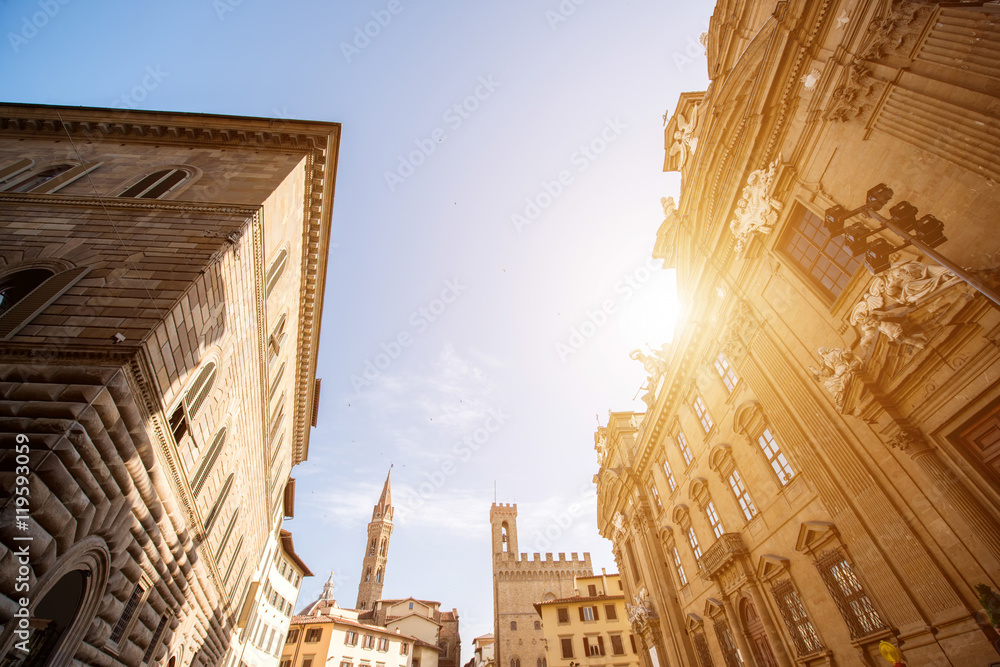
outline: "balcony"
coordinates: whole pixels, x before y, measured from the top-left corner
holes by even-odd
[[[712,546],[707,549],[698,563],[700,573],[703,578],[710,578],[736,556],[746,554],[747,550],[743,544],[739,533],[724,533]]]

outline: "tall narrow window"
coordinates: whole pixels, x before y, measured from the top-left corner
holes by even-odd
[[[186,171],[181,169],[168,169],[155,172],[146,176],[120,194],[119,197],[132,198],[148,198],[157,199],[163,197],[178,186],[191,175]]]
[[[651,495],[652,495],[655,505],[657,509],[661,509],[662,507],[658,492],[655,486],[650,486]]]
[[[707,517],[712,528],[714,534],[716,538],[721,537],[724,532],[721,521],[712,501],[709,501],[706,505],[705,509]]]
[[[676,547],[672,547],[672,553],[675,566],[677,571],[681,586],[686,586],[688,582],[686,576],[679,554]]]
[[[849,629],[852,639],[863,637],[885,627],[884,623],[864,591],[851,566],[839,551],[834,551],[820,558],[816,564],[824,581]]]
[[[668,461],[664,460],[663,467],[671,492],[672,492],[676,489],[677,485],[670,466]]]
[[[714,622],[714,629],[727,667],[739,667],[743,665],[741,658],[731,631],[725,620],[720,619]]]
[[[700,396],[696,396],[693,405],[695,411],[703,428],[706,433],[710,431],[714,424],[708,412],[704,402]]]
[[[119,645],[129,629],[138,611],[140,606],[145,599],[148,586],[145,581],[139,581],[135,585],[129,598],[125,605],[119,618],[111,632],[108,641],[116,647]]]
[[[801,600],[790,580],[786,579],[777,582],[772,586],[771,591],[778,605],[779,610],[795,646],[797,653],[801,656],[820,650],[823,646],[808,616]]]
[[[758,439],[760,447],[772,468],[779,481],[782,486],[787,485],[795,474],[774,438],[769,429],[765,429]]]
[[[787,231],[782,238],[779,245],[784,253],[808,276],[815,285],[833,298],[838,297],[860,265],[859,260],[851,255],[842,236],[832,240],[824,226],[821,217],[801,206],[796,206],[791,215]]]
[[[221,540],[215,556],[216,561],[219,562],[224,551],[226,545],[233,531],[240,513],[240,508],[237,507],[232,516],[228,524],[222,539]]]
[[[714,663],[712,657],[705,634],[702,632],[692,633],[693,639],[700,666],[701,667],[714,667]]]
[[[43,185],[49,181],[66,172],[74,167],[70,163],[53,166],[38,172],[11,188],[8,192],[17,193],[28,193]]]
[[[676,438],[677,444],[684,458],[686,464],[690,465],[693,460],[693,456],[686,439],[682,431],[678,431]]]
[[[196,498],[200,492],[222,450],[225,443],[227,429],[222,426],[215,436],[212,443],[191,481],[192,492]]]
[[[148,664],[154,656],[156,651],[159,647],[160,641],[164,632],[167,620],[167,615],[163,614],[160,619],[160,620],[155,629],[152,637],[142,659],[142,664]]]
[[[743,482],[739,473],[734,469],[730,474],[728,479],[732,490],[742,510],[747,521],[749,521],[756,516],[757,512],[756,508]]]
[[[687,531],[687,535],[689,543],[696,560],[700,560],[702,554],[700,546],[693,528],[689,526]]]
[[[724,354],[720,353],[714,363],[715,368],[720,377],[727,389],[729,393],[733,392],[738,382],[738,378]]]
[[[205,530],[206,534],[210,533],[216,521],[227,498],[234,480],[235,473],[230,473],[209,513],[205,522]]]
[[[46,269],[36,268],[34,269],[27,269],[13,273],[0,280],[0,314],[3,314],[53,275],[53,271]]]
[[[288,254],[286,249],[282,248],[268,269],[266,277],[266,295],[269,295],[279,280],[285,268]]]
[[[189,418],[193,421],[197,413],[210,393],[216,377],[216,364],[213,362],[209,362],[201,369],[185,394],[184,401],[187,408]]]

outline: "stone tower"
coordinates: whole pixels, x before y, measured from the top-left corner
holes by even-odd
[[[392,522],[393,508],[391,502],[391,467],[379,500],[374,507],[371,521],[368,527],[368,540],[364,557],[356,607],[359,610],[370,610],[375,602],[381,598],[387,560],[388,545],[393,526]]]
[[[591,576],[593,572],[589,553],[584,553],[581,560],[575,552],[567,561],[564,553],[559,553],[556,560],[550,552],[543,556],[535,552],[529,561],[527,553],[518,554],[517,509],[516,504],[493,504],[490,511],[494,586],[495,659],[497,667],[538,667],[544,664],[545,650],[539,619],[533,605],[537,602],[575,595],[574,578],[578,576]]]

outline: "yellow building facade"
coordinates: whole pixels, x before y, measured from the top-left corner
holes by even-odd
[[[541,621],[545,650],[545,657],[541,667],[577,667],[582,664],[591,667],[639,667],[638,651],[629,621],[629,614],[636,612],[627,607],[619,575],[603,573],[599,575],[577,577],[575,581],[575,596],[539,601],[534,606]]]
[[[645,664],[710,667],[881,664],[880,642],[897,645],[908,665],[974,665],[997,661],[996,635],[976,597],[975,585],[1000,585],[1000,311],[985,293],[996,288],[1000,105],[997,55],[987,45],[1000,34],[990,9],[969,3],[851,2],[740,2],[721,0],[704,37],[711,83],[707,91],[682,94],[665,130],[665,170],[682,174],[680,201],[665,198],[654,254],[675,270],[686,314],[671,343],[652,353],[632,353],[646,368],[645,412],[614,412],[596,434],[599,530],[611,540],[628,599],[645,610],[633,625]]]

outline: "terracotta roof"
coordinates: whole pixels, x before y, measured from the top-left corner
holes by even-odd
[[[440,602],[427,600],[423,600],[415,598],[409,597],[411,598],[393,599],[385,599],[379,600],[379,602],[392,604],[412,600],[429,606],[434,605],[440,605]]]
[[[303,576],[313,576],[313,574],[297,554],[294,550],[292,539],[292,535],[290,531],[283,529],[280,532],[281,547],[287,557],[297,566],[302,570]],[[294,480],[290,481],[294,484]]]
[[[554,604],[563,604],[575,602],[593,602],[609,600],[623,600],[625,595],[599,595],[597,596],[577,596],[537,602],[533,605],[540,615],[540,606]]]
[[[318,615],[297,615],[292,618],[291,624],[295,625],[310,624],[332,623],[344,625],[359,629],[378,633],[392,637],[396,637],[408,640],[416,644],[423,644],[433,648],[438,648],[435,646],[424,642],[418,638],[403,634],[390,630],[386,627],[366,624],[351,619],[338,616],[328,616],[324,614]]]

